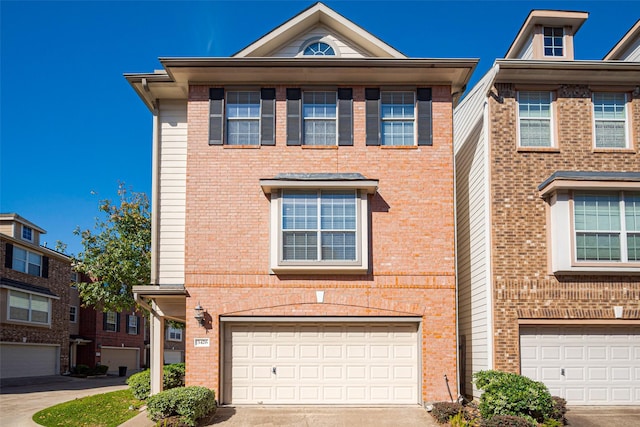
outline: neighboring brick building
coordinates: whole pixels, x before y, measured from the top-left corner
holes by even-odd
[[[21,377],[55,375],[67,372],[69,368],[69,288],[71,273],[71,262],[68,257],[40,245],[41,237],[46,231],[18,215],[13,214],[0,214],[0,257],[3,261],[0,271],[0,373],[1,379]]]
[[[162,58],[163,71],[125,76],[154,115],[153,257],[151,286],[134,287],[138,300],[152,309],[152,390],[158,392],[164,318],[186,319],[186,384],[211,387],[221,403],[410,404],[449,399],[449,392],[456,394],[456,291],[455,287],[452,110],[478,61],[409,58],[319,2],[229,58]],[[202,327],[193,316],[202,314]]]
[[[533,10],[506,55],[478,83],[455,110],[455,137],[458,239],[458,267],[462,380],[465,393],[477,395],[470,382],[472,373],[491,368],[520,373],[544,382],[554,395],[565,397],[570,404],[640,404],[640,53],[640,24],[636,24],[603,61],[579,61],[574,59],[574,36],[587,17],[588,13]]]

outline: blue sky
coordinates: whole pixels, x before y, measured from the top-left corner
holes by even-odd
[[[118,182],[125,182],[132,190],[151,194],[151,115],[122,76],[126,72],[148,72],[161,68],[157,57],[208,56],[230,56],[313,3],[309,1],[66,1],[0,1],[0,212],[16,212],[48,231],[43,240],[52,248],[57,240],[66,242],[70,253],[81,251],[79,239],[71,234],[75,227],[93,228],[99,199],[115,199]],[[409,56],[437,58],[481,58],[469,87],[484,74],[496,58],[504,55],[531,8],[590,11],[590,17],[577,34],[575,41],[575,59],[601,59],[640,16],[640,0],[619,1],[325,1],[328,6]]]

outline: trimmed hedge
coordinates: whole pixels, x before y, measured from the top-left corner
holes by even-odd
[[[478,372],[474,375],[476,386],[484,391],[480,398],[479,410],[484,419],[489,420],[498,415],[508,415],[528,419],[530,425],[534,422],[541,422],[550,417],[553,407],[552,398],[547,388],[543,383],[534,381],[526,377],[520,375],[492,370]]]
[[[567,420],[565,415],[567,411],[566,404],[566,400],[560,397],[556,396],[552,396],[553,406],[551,412],[548,417],[559,422],[563,425],[567,425]]]
[[[485,426],[488,427],[531,427],[535,425],[526,419],[521,417],[508,415],[497,415],[486,421]]]
[[[172,417],[178,416],[180,421],[189,426],[195,426],[198,420],[216,411],[215,392],[204,387],[196,386],[189,387],[181,387],[170,389],[149,397],[147,404],[148,417],[154,421],[160,421]]]
[[[127,379],[127,384],[132,391],[134,397],[140,400],[145,400],[149,397],[151,385],[150,370],[146,370],[132,375]],[[176,364],[168,365],[163,366],[163,389],[166,390],[184,386],[185,364],[183,363]]]

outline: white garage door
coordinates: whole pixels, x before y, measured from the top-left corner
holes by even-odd
[[[617,405],[640,404],[640,328],[636,327],[522,327],[520,336],[521,354],[521,371],[523,375],[546,384],[552,394],[565,398],[569,404],[582,405]]]
[[[418,402],[418,387],[419,381],[417,324],[360,323],[334,324],[287,323],[265,324],[233,323],[225,327],[224,358],[224,402],[238,404],[337,404],[414,404]]]
[[[132,348],[110,347],[102,346],[101,353],[101,365],[108,365],[108,373],[119,373],[119,366],[127,366],[129,375],[133,371],[139,369],[139,348]]]
[[[183,358],[182,351],[176,350],[165,350],[164,353],[164,364],[170,364],[181,363],[184,361]]]
[[[58,375],[59,357],[59,346],[55,345],[7,344],[3,342],[0,346],[0,370],[2,378],[12,378],[40,376]]]

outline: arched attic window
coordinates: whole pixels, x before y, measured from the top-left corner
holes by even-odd
[[[315,41],[307,45],[304,50],[303,53],[304,56],[335,56],[335,52],[333,48],[328,44],[324,42],[319,41]]]

